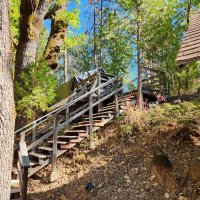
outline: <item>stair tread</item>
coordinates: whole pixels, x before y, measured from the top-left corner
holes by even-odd
[[[93,119],[103,118],[107,118],[109,116],[107,115],[101,115],[99,116],[93,116]],[[88,117],[84,119],[86,120],[90,119],[88,118]]]
[[[91,125],[89,123],[87,124],[79,124],[72,126],[72,128],[81,127],[85,127]]]
[[[101,109],[108,108],[115,108],[115,104],[111,105],[103,106],[103,108]]]
[[[65,141],[57,141],[57,144],[69,144],[69,142]],[[53,141],[48,141],[48,143],[53,143]]]
[[[79,124],[88,123],[90,122],[88,121],[83,121],[79,122]],[[97,123],[102,122],[102,120],[101,120],[93,120],[94,123],[98,122]]]
[[[13,166],[12,169],[12,173],[17,174],[18,174],[18,170],[17,167]]]
[[[35,161],[31,160],[30,161],[30,166],[40,165],[39,164],[39,163]]]
[[[82,133],[87,131],[83,130],[66,130],[68,131],[64,131],[64,133],[78,133],[81,132],[79,133],[83,132]]]
[[[77,144],[73,143],[70,143],[68,144],[61,144],[61,150],[63,150],[66,149],[64,150],[70,149]]]
[[[111,111],[115,109],[115,107],[111,107],[113,108],[102,108],[99,112]]]
[[[47,158],[48,155],[38,153],[34,152],[30,152],[29,155],[34,156],[40,158]]]
[[[53,151],[53,148],[49,147],[42,146],[38,147],[38,149],[43,150],[49,151]]]
[[[79,133],[80,138],[81,137],[85,137],[89,136],[89,134],[85,132],[86,133]]]
[[[21,189],[19,188],[11,188],[11,194],[18,193],[22,192],[21,191]]]
[[[80,137],[79,137],[75,139],[71,139],[70,142],[73,143],[78,143],[82,141],[84,139]]]
[[[128,95],[120,96],[119,99],[130,98],[135,97],[135,94],[126,94]]]
[[[113,114],[115,112],[113,111],[105,112],[104,110],[104,112],[100,112],[96,114],[93,114],[93,116],[96,116],[105,114],[109,114],[109,113]]]
[[[19,179],[11,179],[11,188],[20,188],[20,183]]]
[[[76,136],[72,136],[65,135],[61,136],[58,136],[58,138],[62,138],[71,139],[75,139],[79,137],[78,135]]]

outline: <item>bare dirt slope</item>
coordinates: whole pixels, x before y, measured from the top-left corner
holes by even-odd
[[[95,150],[88,151],[87,148],[81,151],[77,148],[58,159],[58,173],[60,178],[55,183],[48,183],[47,178],[51,168],[50,164],[47,168],[42,170],[29,180],[29,194],[28,199],[35,200],[108,200],[162,200],[166,199],[175,200],[200,200],[200,147],[194,144],[194,141],[197,141],[200,134],[199,130],[200,124],[200,120],[191,121],[190,124],[179,129],[175,129],[173,124],[169,124],[171,131],[155,131],[155,133],[142,132],[136,129],[131,130],[128,134],[126,133],[122,134],[120,127],[127,123],[122,117],[112,123],[103,130],[98,133],[97,145]],[[89,192],[84,189],[88,182],[94,182],[95,188]],[[193,134],[193,138],[189,136]]]

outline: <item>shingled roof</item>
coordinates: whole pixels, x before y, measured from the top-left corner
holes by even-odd
[[[176,61],[177,61],[179,65],[185,64],[191,62],[200,60],[200,11],[196,11],[193,16],[190,23],[184,39],[177,57]]]

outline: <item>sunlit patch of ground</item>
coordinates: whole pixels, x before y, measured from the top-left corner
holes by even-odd
[[[29,199],[52,200],[85,200],[89,199],[96,200],[162,200],[166,199],[177,200],[196,200],[200,199],[200,149],[198,143],[200,136],[200,111],[199,102],[187,103],[180,105],[173,105],[167,104],[163,106],[151,109],[142,113],[134,110],[130,112],[124,117],[120,117],[111,124],[97,134],[96,145],[96,149],[91,151],[86,148],[81,150],[77,148],[58,159],[58,173],[60,178],[55,183],[48,183],[48,175],[51,169],[50,165],[39,172],[29,180]],[[86,191],[85,187],[88,182],[93,182],[95,188],[90,192]]]

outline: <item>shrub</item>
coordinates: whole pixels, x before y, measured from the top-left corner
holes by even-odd
[[[47,64],[45,60],[40,60],[36,63],[32,63],[29,65],[25,71],[23,71],[20,77],[20,81],[17,82],[15,86],[15,94],[16,106],[19,118],[20,117],[22,117],[27,119],[34,120],[40,113],[48,110],[49,105],[53,103],[56,95],[55,90],[55,89],[57,85],[57,81],[56,77],[52,74],[50,69]]]
[[[128,123],[124,125],[121,125],[120,128],[120,133],[126,135],[128,135],[132,133],[133,126],[131,125],[133,124]]]

